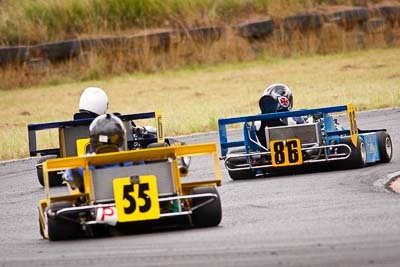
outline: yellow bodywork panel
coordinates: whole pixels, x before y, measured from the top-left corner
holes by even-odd
[[[48,176],[48,172],[70,169],[83,168],[84,176],[84,187],[86,195],[89,199],[93,198],[92,186],[90,176],[89,166],[98,166],[130,162],[151,161],[164,160],[168,159],[172,164],[172,171],[176,187],[181,194],[184,186],[186,192],[191,188],[199,186],[216,185],[221,185],[221,177],[217,152],[217,148],[215,143],[207,143],[203,144],[186,145],[144,149],[140,150],[126,151],[93,155],[86,155],[74,157],[52,159],[48,160],[43,163],[44,181],[45,186],[46,198],[50,200]],[[181,177],[177,159],[186,156],[207,155],[205,154],[211,154],[213,158],[215,176],[203,182],[185,183],[183,186],[180,181]],[[78,195],[77,190],[70,192],[75,196],[69,196],[75,199]],[[69,197],[56,197],[64,200]]]
[[[352,104],[348,104],[347,107],[347,112],[349,123],[351,140],[354,146],[357,147],[358,135],[358,129],[356,120],[355,109],[353,105]]]
[[[80,156],[86,154],[88,150],[88,146],[90,145],[90,138],[82,138],[84,139],[80,139],[76,140],[77,151],[77,155]]]
[[[155,114],[155,123],[157,131],[157,142],[160,143],[164,143],[165,141],[164,131],[163,122],[162,113],[160,111],[156,111]]]

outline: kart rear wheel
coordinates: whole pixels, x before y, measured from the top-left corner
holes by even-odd
[[[256,177],[256,172],[250,169],[236,170],[234,169],[237,168],[244,166],[249,166],[248,162],[248,158],[245,156],[242,157],[240,156],[236,157],[233,157],[229,159],[226,163],[227,167],[228,167],[232,170],[227,170],[229,175],[232,180],[236,180],[251,179]],[[233,150],[229,152],[227,156],[230,156],[244,154],[245,152],[244,148],[240,148],[238,149],[233,149]]]
[[[42,166],[41,164],[47,160],[57,158],[57,155],[47,155],[40,158],[39,159],[36,166],[38,180],[41,185],[44,186],[44,178]],[[49,172],[49,185],[50,187],[63,185],[62,184],[63,182],[62,178],[62,175],[57,173],[58,172]]]
[[[381,131],[380,130],[377,134],[378,149],[380,157],[380,161],[379,162],[383,163],[387,163],[391,161],[392,157],[393,150],[392,146],[392,142],[390,136],[387,132]]]
[[[58,218],[51,214],[47,214],[47,226],[48,236],[49,240],[53,241],[64,240],[72,239],[78,237],[81,231],[81,227],[80,224],[63,218]],[[64,202],[59,202],[53,203],[49,205],[49,209],[53,213],[64,208],[72,207],[72,203],[66,201],[62,201]]]
[[[357,147],[354,147],[354,146],[349,136],[341,140],[341,144],[346,144],[350,146],[351,150],[349,158],[345,159],[346,160],[339,161],[340,167],[347,168],[362,168],[366,166],[367,162],[367,156],[366,147],[365,143],[361,137],[359,135],[357,142]],[[339,152],[341,152],[341,149],[339,149]]]
[[[216,188],[213,186],[208,187],[200,187],[192,189],[192,194],[196,195],[197,194],[211,193],[217,195],[217,198],[210,202],[200,207],[193,210],[192,217],[192,222],[194,226],[199,227],[206,227],[217,226],[221,222],[222,216],[222,211],[220,199],[219,195]],[[208,198],[192,198],[192,208],[205,202]]]

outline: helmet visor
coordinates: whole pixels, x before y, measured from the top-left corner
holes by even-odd
[[[270,96],[267,95],[262,97],[261,98],[259,102],[260,109],[263,114],[271,113],[275,113],[277,111],[278,105],[277,101],[275,100]]]

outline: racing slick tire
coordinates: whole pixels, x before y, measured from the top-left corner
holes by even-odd
[[[393,150],[392,143],[390,135],[386,132],[382,131],[378,131],[377,134],[378,149],[380,157],[380,161],[379,162],[383,163],[387,163],[391,161],[392,157]]]
[[[355,148],[349,136],[342,139],[340,143],[343,144],[350,146],[351,150],[351,152],[349,158],[345,159],[346,160],[339,161],[339,166],[343,168],[362,168],[366,166],[367,162],[367,155],[365,142],[363,140],[360,136],[358,136],[357,145]],[[341,149],[339,149],[339,152],[341,152]]]
[[[251,179],[256,177],[256,173],[252,170],[251,169],[235,170],[236,167],[240,165],[248,165],[247,159],[248,158],[244,156],[242,157],[236,157],[229,159],[226,163],[226,165],[230,167],[233,170],[228,170],[229,175],[232,180],[236,180]],[[235,149],[231,150],[228,154],[228,156],[236,154],[244,154],[245,152],[244,148],[238,148],[240,149]]]
[[[44,186],[44,178],[42,166],[42,163],[47,160],[57,158],[57,155],[47,155],[40,158],[39,159],[36,166],[38,180],[41,185]],[[49,185],[50,187],[63,185],[62,184],[63,182],[62,175],[57,173],[58,172],[49,172]]]
[[[256,177],[256,173],[250,169],[247,169],[243,170],[235,170],[229,171],[228,169],[228,173],[231,179],[234,180],[238,180],[251,179]]]
[[[47,216],[47,225],[48,237],[50,241],[67,240],[72,239],[80,236],[81,231],[81,227],[79,223],[74,222],[71,220],[61,218],[57,218],[48,213]],[[61,201],[63,202],[58,202],[50,204],[49,209],[53,212],[66,208],[72,207],[72,203],[67,201]]]
[[[210,202],[200,207],[193,210],[192,217],[192,222],[194,226],[199,227],[206,227],[217,226],[221,222],[222,216],[222,211],[220,199],[217,189],[213,185],[208,187],[200,187],[192,189],[192,194],[196,195],[197,194],[211,193],[217,195],[217,198]],[[204,203],[205,199],[203,198],[192,198],[192,207]]]

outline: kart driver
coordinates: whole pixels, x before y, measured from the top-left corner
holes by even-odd
[[[80,97],[79,106],[79,112],[74,114],[74,119],[80,119],[95,118],[100,115],[105,114],[107,111],[109,102],[107,94],[101,88],[95,87],[87,87],[83,92]]]
[[[290,111],[293,107],[293,97],[291,89],[287,85],[283,84],[272,84],[265,89],[263,94],[259,101],[259,106],[262,114],[267,114],[271,113],[280,112]],[[270,127],[291,125],[298,124],[304,124],[305,120],[301,117],[288,117],[290,118],[285,118],[269,120],[257,121],[255,123],[258,138],[262,145],[266,143],[265,131],[265,127]]]
[[[126,139],[125,141],[126,131],[124,125],[120,118],[112,114],[108,113],[96,117],[89,126],[90,142],[88,154],[98,154],[121,151],[125,150],[126,146]],[[83,193],[83,168],[78,168],[76,169],[68,169],[64,175],[64,179],[71,188],[72,189],[78,188]],[[106,166],[101,166],[101,168],[108,168],[121,165],[108,165]],[[134,163],[129,162],[124,164],[124,166],[129,166]],[[94,168],[93,166],[88,168]]]

